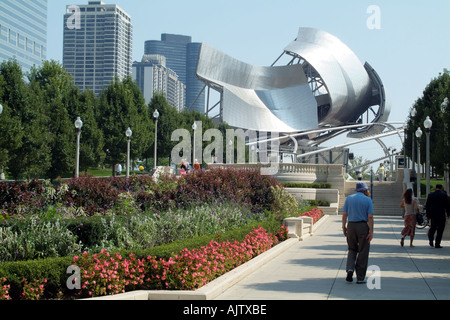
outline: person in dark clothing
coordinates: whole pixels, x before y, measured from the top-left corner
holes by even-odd
[[[439,184],[435,188],[435,192],[429,194],[426,203],[425,207],[427,216],[431,221],[431,226],[428,235],[429,243],[431,247],[442,248],[441,243],[444,231],[446,224],[446,220],[450,215],[450,208],[447,194],[443,190],[443,186]]]

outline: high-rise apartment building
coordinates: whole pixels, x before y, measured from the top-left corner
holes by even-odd
[[[21,65],[24,73],[28,72],[34,65],[38,66],[46,59],[47,49],[47,0],[0,0],[0,63],[6,60],[15,59]]]
[[[142,61],[133,63],[132,79],[136,81],[138,86],[141,90],[147,103],[151,101],[154,93],[158,92],[164,95],[170,105],[180,112],[184,109],[186,87],[185,84],[180,81],[178,75],[172,70],[166,66],[166,57],[159,55],[144,55]]]
[[[90,88],[97,96],[117,76],[121,79],[131,75],[132,61],[132,35],[133,29],[130,16],[116,4],[106,4],[102,1],[89,1],[87,5],[73,6],[67,6],[67,11],[64,18],[63,64],[67,71],[73,76],[75,84],[82,90]]]
[[[145,54],[156,54],[166,56],[167,67],[173,70],[179,76],[179,80],[186,85],[186,100],[185,107],[194,109],[205,114],[205,94],[204,92],[199,96],[205,86],[196,76],[196,72],[201,43],[196,43],[192,42],[192,38],[189,36],[169,34],[161,34],[161,40],[150,40],[145,42]]]

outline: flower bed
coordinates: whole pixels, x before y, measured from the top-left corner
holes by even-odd
[[[212,241],[206,246],[191,250],[185,249],[180,251],[178,255],[165,259],[160,259],[150,256],[146,258],[138,259],[133,253],[123,258],[119,253],[113,254],[103,249],[99,254],[90,254],[86,252],[73,258],[73,264],[79,267],[81,274],[81,289],[75,293],[75,298],[84,298],[111,295],[137,290],[194,290],[199,288],[229,271],[261,254],[280,242],[286,240],[286,232],[282,229],[276,234],[282,238],[269,233],[264,228],[255,228],[241,241]],[[23,280],[23,291],[21,298],[27,300],[37,300],[42,298],[47,284],[47,279],[28,281]],[[0,282],[0,300],[10,299],[8,292],[7,278],[3,278]],[[58,298],[62,297],[63,293],[61,291]]]

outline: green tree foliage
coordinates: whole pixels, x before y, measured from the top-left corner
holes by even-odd
[[[78,102],[68,109],[70,118],[74,121],[79,117],[82,117],[83,125],[81,132],[80,145],[80,171],[87,171],[88,168],[97,166],[103,162],[105,158],[103,133],[98,126],[96,118],[96,99],[94,93],[90,90],[86,90],[80,93],[79,93],[77,88],[73,101]]]
[[[132,128],[133,134],[131,141],[131,157],[135,159],[140,158],[153,142],[152,137],[149,117],[145,101],[140,91],[135,82],[129,77],[122,81],[116,77],[107,88],[102,91],[99,97],[98,102],[99,117],[97,121],[104,137],[104,151],[106,155],[105,161],[113,166],[113,176],[114,174],[114,166],[119,163],[123,163],[126,159],[127,141],[125,134],[128,127]]]
[[[413,107],[417,112],[415,117],[410,116],[407,125],[405,147],[407,155],[412,155],[412,138],[414,137],[421,146],[421,159],[424,164],[426,157],[426,138],[425,129],[423,123],[428,115],[433,122],[430,139],[431,143],[430,155],[431,159],[431,164],[437,174],[443,174],[445,167],[448,167],[450,163],[450,154],[448,150],[450,139],[450,105],[443,104],[445,98],[450,98],[450,74],[446,71],[429,83],[423,92],[423,96],[416,101]],[[415,133],[419,126],[424,133],[420,142],[415,137]]]
[[[35,177],[45,173],[50,168],[50,150],[47,142],[49,138],[46,132],[46,124],[42,116],[44,113],[43,105],[33,94],[24,80],[24,76],[20,66],[16,61],[5,61],[0,65],[1,91],[0,101],[5,109],[1,116],[0,129],[2,138],[0,144],[2,156],[1,163],[15,179]]]
[[[0,103],[5,107],[0,117],[0,171],[15,179],[44,178],[54,179],[58,177],[73,174],[75,163],[76,137],[74,122],[80,116],[83,122],[80,145],[80,170],[84,171],[91,167],[107,164],[114,166],[118,163],[124,163],[126,159],[127,141],[125,132],[129,126],[133,132],[131,140],[131,159],[153,158],[155,123],[153,113],[157,108],[160,114],[158,125],[158,159],[169,158],[173,148],[178,142],[171,141],[172,133],[177,129],[184,128],[193,134],[192,123],[201,122],[202,132],[196,131],[203,136],[206,130],[214,128],[213,121],[198,112],[179,112],[170,106],[163,94],[155,94],[148,107],[140,90],[131,77],[120,80],[116,78],[96,97],[91,90],[80,91],[62,65],[54,61],[45,61],[41,66],[32,68],[26,79],[17,61],[4,61],[0,66]],[[219,127],[225,137],[226,124]],[[204,149],[211,141],[203,141]]]
[[[51,165],[45,173],[46,177],[54,179],[63,174],[71,171],[74,167],[75,150],[74,146],[75,134],[73,123],[69,116],[69,112],[70,106],[76,102],[77,89],[74,84],[71,77],[60,64],[54,61],[45,61],[40,68],[33,67],[29,77],[32,93],[43,106],[48,133],[48,141],[50,149]]]

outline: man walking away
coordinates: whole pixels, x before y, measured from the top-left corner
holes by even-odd
[[[450,209],[447,195],[443,190],[443,186],[439,184],[435,186],[435,192],[429,194],[426,203],[425,207],[427,216],[431,221],[431,226],[428,233],[428,236],[430,247],[441,248],[441,243],[444,231],[446,224],[446,220],[450,215]]]
[[[352,282],[354,272],[356,272],[357,280],[357,284],[365,283],[370,247],[370,243],[373,238],[373,233],[374,223],[373,216],[374,212],[373,207],[373,203],[370,197],[369,187],[363,182],[357,183],[356,194],[349,196],[346,200],[343,210],[342,224],[343,232],[347,239],[348,247],[348,254],[346,270],[347,274],[346,282]]]

